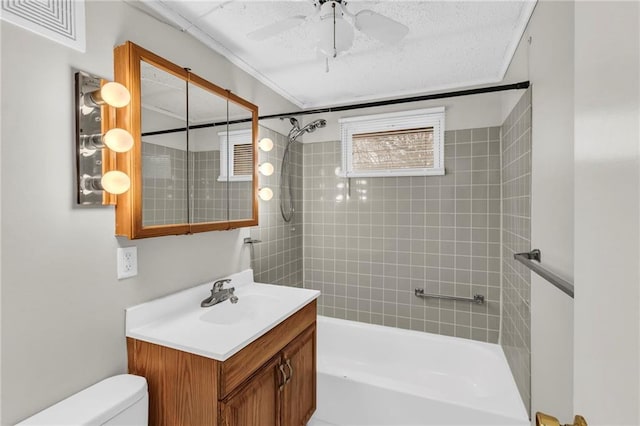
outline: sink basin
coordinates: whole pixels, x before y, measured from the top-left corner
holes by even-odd
[[[250,269],[225,277],[233,280],[229,286],[233,286],[239,303],[233,304],[228,300],[207,308],[201,308],[201,300],[210,294],[213,282],[205,283],[161,298],[128,308],[126,316],[126,336],[132,338],[164,346],[217,360],[224,361],[318,297],[319,291],[285,286],[257,283],[253,281],[253,274]]]
[[[209,311],[200,316],[201,320],[218,325],[233,325],[243,322],[258,321],[262,318],[266,317],[275,308],[280,304],[278,298],[269,295],[259,294],[238,294],[239,301],[234,305],[228,300],[222,302],[209,308]]]

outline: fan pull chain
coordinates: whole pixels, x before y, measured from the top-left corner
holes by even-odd
[[[336,38],[336,3],[334,2],[332,3],[333,13],[333,50],[334,50],[333,54],[333,58],[337,58]]]

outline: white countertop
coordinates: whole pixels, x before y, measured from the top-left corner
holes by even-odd
[[[253,272],[249,269],[230,276],[231,283],[225,284],[224,288],[235,287],[235,295],[239,298],[238,303],[233,304],[228,300],[204,309],[200,305],[201,301],[210,296],[213,281],[170,295],[126,309],[126,336],[148,342],[222,361],[227,359],[280,323],[301,308],[319,296],[320,291],[253,282]]]

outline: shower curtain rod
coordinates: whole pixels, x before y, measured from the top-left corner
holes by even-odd
[[[409,97],[393,99],[332,107],[304,110],[292,112],[259,116],[258,120],[284,118],[294,116],[316,114],[344,111],[414,102],[448,98],[503,91],[528,89],[530,85],[530,81],[523,81],[517,83],[464,90]],[[248,118],[214,123],[208,123],[189,126],[189,130],[249,122],[253,119]],[[149,136],[187,131],[187,127],[157,131],[142,133],[142,136]]]

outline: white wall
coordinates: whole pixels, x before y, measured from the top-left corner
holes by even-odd
[[[532,87],[532,151],[531,248],[539,248],[543,254],[543,264],[570,281],[573,276],[574,205],[573,148],[573,2],[539,1],[507,73],[506,81],[530,80]],[[532,414],[542,410],[568,423],[573,417],[573,300],[532,272],[531,277],[531,332]],[[513,103],[512,94],[506,93],[503,102],[506,114]]]
[[[179,64],[191,67],[195,72],[259,105],[263,114],[297,109],[190,37],[158,22],[123,3],[112,1],[90,1],[86,3],[87,23],[87,54],[74,51],[4,22],[0,23],[2,72],[1,186],[2,200],[1,252],[2,308],[2,424],[11,424],[109,375],[125,372],[127,367],[124,331],[124,308],[242,269],[249,265],[248,251],[242,247],[242,238],[248,230],[208,233],[190,236],[156,238],[132,242],[114,237],[114,213],[112,207],[80,208],[74,205],[74,162],[73,67],[108,78],[113,76],[113,47],[129,39]],[[116,248],[120,245],[137,245],[139,260],[139,276],[121,282],[116,279]]]
[[[2,237],[2,226],[0,225],[0,423],[1,425],[2,413],[2,396],[3,392],[1,383],[2,383],[1,375],[2,369],[2,341],[1,337],[2,309],[2,243],[1,245]],[[0,171],[0,224],[2,223],[2,175]],[[2,114],[0,114],[0,164],[2,164]],[[3,99],[2,92],[2,60],[0,55],[0,100]],[[2,33],[0,30],[0,47],[2,44]]]
[[[591,425],[640,425],[640,367],[640,145],[640,92],[640,6],[638,2],[577,2],[575,8],[575,278],[576,282],[574,355],[575,359],[575,411],[584,415]]]
[[[574,146],[573,123],[573,20],[574,6],[572,2],[539,2],[525,38],[532,37],[529,49],[529,70],[532,87],[532,149],[531,246],[542,250],[544,266],[572,281],[574,258],[574,207],[573,152]],[[531,278],[532,414],[538,411],[547,412],[568,423],[573,417],[573,300],[533,272]]]

